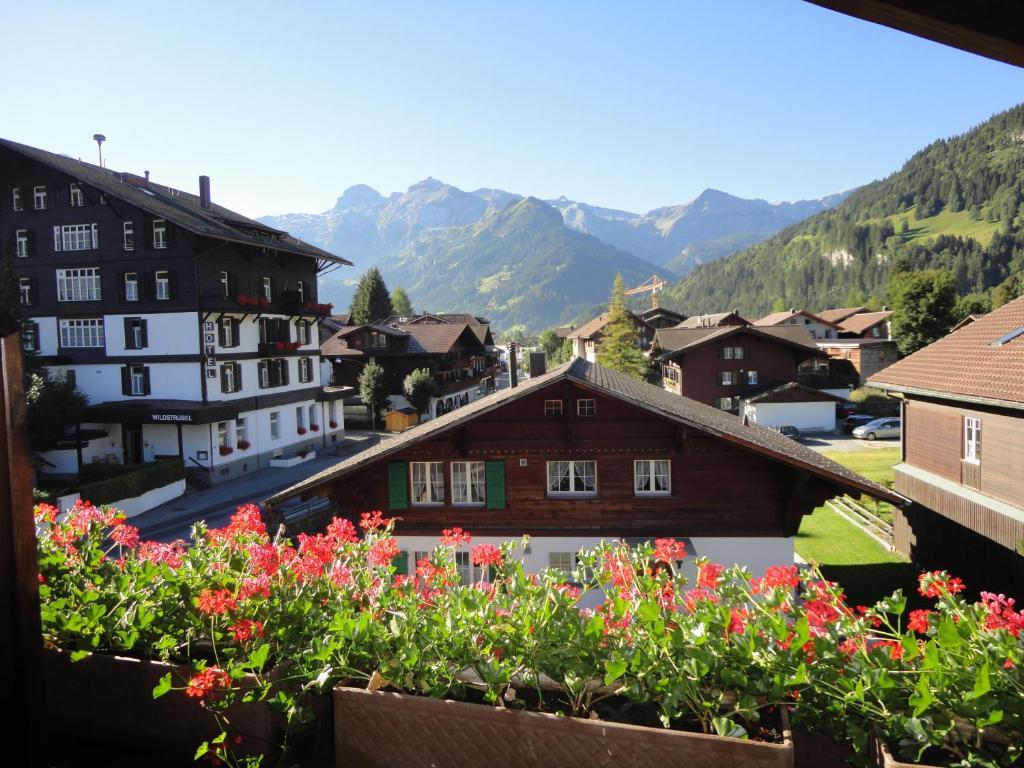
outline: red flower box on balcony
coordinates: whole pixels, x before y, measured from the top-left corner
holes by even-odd
[[[266,307],[270,305],[271,301],[269,298],[263,297],[259,299],[259,303],[261,306]]]
[[[298,350],[301,345],[302,344],[298,341],[294,341],[290,343],[290,346],[292,350]]]
[[[249,305],[251,300],[249,296],[243,294],[237,296],[236,300],[239,305],[244,306]]]
[[[319,432],[320,428],[319,424],[313,424],[310,426],[310,430],[314,432]]]
[[[249,441],[245,440],[239,440],[237,443],[237,448],[240,450],[247,450],[251,445]]]
[[[274,344],[274,348],[279,351],[283,351],[285,348],[285,342],[281,341],[279,341]]]
[[[329,422],[329,425],[331,429],[335,429],[338,427],[338,423],[333,420]]]
[[[229,446],[219,446],[219,454],[222,456],[227,456],[233,452],[233,448]]]
[[[307,431],[305,427],[298,427],[296,432],[300,435],[304,435]]]

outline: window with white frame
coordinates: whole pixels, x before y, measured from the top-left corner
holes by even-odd
[[[125,325],[126,336],[125,343],[126,349],[144,349],[147,345],[147,320],[143,318],[125,318]]]
[[[122,246],[124,251],[135,251],[135,242],[134,221],[130,220],[125,220],[123,223],[123,237]]]
[[[261,360],[258,364],[259,384],[261,388],[267,388],[270,386],[269,369],[269,361],[265,360]]]
[[[166,249],[168,244],[167,233],[167,224],[165,220],[154,220],[152,223],[153,249]]]
[[[300,321],[296,324],[297,334],[297,339],[301,345],[305,345],[309,343],[310,333],[310,324],[304,321]]]
[[[220,281],[222,288],[222,293],[224,297],[230,297],[230,277],[227,271],[222,270],[220,273]]]
[[[60,320],[60,343],[62,347],[71,348],[94,347],[104,347],[104,328],[102,318],[85,319]]]
[[[749,370],[746,375],[747,377],[747,385],[758,385],[758,372],[755,370]]]
[[[138,281],[138,273],[134,272],[126,272],[124,275],[124,292],[125,300],[134,302],[139,300]]]
[[[95,222],[90,224],[62,225],[53,227],[54,237],[54,251],[76,251],[97,249],[99,247],[98,226]]]
[[[22,324],[21,329],[22,345],[23,351],[38,351],[38,325],[33,322],[27,322]]]
[[[158,300],[170,300],[170,284],[168,271],[164,270],[159,270],[154,273],[155,285],[155,298]]]
[[[23,210],[21,195],[21,188],[12,188],[12,211],[19,211]]]
[[[32,303],[32,279],[27,277],[23,277],[19,279],[19,296],[21,305],[30,306]]]
[[[268,276],[263,276],[261,282],[262,297],[268,300],[272,300],[272,279]]]
[[[297,281],[296,289],[299,297],[299,302],[305,302],[305,285],[304,281]]]
[[[980,463],[981,457],[981,437],[982,423],[980,418],[964,416],[964,459],[969,462],[976,463]]]
[[[101,297],[101,290],[100,269],[96,267],[85,267],[87,268],[59,269],[56,272],[58,301],[99,301]]]
[[[444,491],[443,464],[439,462],[410,462],[411,503],[415,505],[444,504]]]
[[[43,210],[48,208],[48,191],[46,186],[35,186],[33,189],[33,205],[35,210]]]
[[[228,348],[236,346],[235,333],[235,325],[232,318],[222,317],[220,321],[221,325],[222,346]]]
[[[744,359],[744,348],[739,346],[724,346],[721,351],[721,358],[729,360],[740,360]]]
[[[15,231],[15,243],[16,245],[15,254],[17,258],[28,258],[28,231],[25,229],[19,229]]]
[[[548,552],[548,567],[562,571],[567,577],[570,576],[575,568],[576,558],[575,553],[569,552]]]
[[[645,460],[634,460],[634,486],[636,495],[668,495],[671,491],[671,468],[669,460]]]
[[[548,461],[547,466],[547,489],[549,495],[596,495],[596,461]]]
[[[296,425],[298,429],[305,429],[304,409],[301,405],[295,408],[296,414]]]
[[[479,461],[466,462],[461,461],[451,463],[452,483],[452,499],[454,504],[483,504],[486,499],[485,462]]]
[[[237,391],[235,371],[235,363],[230,362],[222,364],[222,387],[224,393],[233,393]]]
[[[474,569],[471,559],[470,553],[466,551],[455,551],[455,558],[456,567],[459,577],[460,584],[466,586],[471,585],[475,582],[474,575],[474,570],[479,570],[482,578],[482,569]]]
[[[135,396],[142,396],[148,394],[147,389],[147,374],[146,367],[140,364],[128,365],[129,381],[129,394]]]
[[[238,417],[235,421],[235,429],[236,445],[247,442],[247,425],[245,417]]]
[[[733,409],[733,398],[729,397],[723,397],[721,398],[716,398],[716,406],[721,410],[725,411],[729,411]]]
[[[563,401],[559,399],[544,400],[544,414],[546,417],[551,416],[559,416],[563,415]]]
[[[280,413],[276,411],[269,413],[270,433],[271,440],[276,440],[280,439]]]
[[[726,386],[733,385],[735,382],[735,376],[734,372],[730,371],[723,371],[719,373],[719,384]]]
[[[84,198],[80,184],[76,183],[71,183],[69,188],[70,196],[70,207],[84,207]]]
[[[319,423],[318,418],[317,407],[315,403],[308,406],[308,418],[309,424],[311,428],[317,426]]]
[[[584,398],[576,400],[577,412],[577,416],[594,416],[596,411],[595,399]]]
[[[217,443],[218,447],[230,447],[228,441],[228,427],[227,422],[219,422],[217,425]]]

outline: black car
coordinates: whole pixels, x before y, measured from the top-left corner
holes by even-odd
[[[777,431],[784,436],[795,440],[800,438],[800,432],[795,426],[789,425],[786,425],[777,427]]]
[[[842,432],[845,434],[851,434],[856,427],[864,425],[878,418],[872,415],[860,414],[845,417],[842,422]]]

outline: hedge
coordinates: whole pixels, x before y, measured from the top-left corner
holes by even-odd
[[[174,458],[143,465],[139,469],[108,479],[82,485],[79,490],[82,499],[90,501],[93,505],[109,504],[113,502],[137,497],[150,490],[164,486],[184,478],[184,465],[180,459]]]

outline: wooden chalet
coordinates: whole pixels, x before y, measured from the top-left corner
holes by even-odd
[[[743,326],[751,324],[748,320],[741,316],[737,308],[730,312],[692,315],[679,323],[674,327],[681,329],[688,329],[705,328],[729,326]]]
[[[966,325],[873,376],[869,382],[902,399],[902,462],[895,467],[896,490],[916,503],[896,514],[895,545],[900,551],[928,567],[946,568],[969,580],[974,588],[1005,589],[1005,584],[1024,583],[1024,349],[1024,298],[1020,298]]]
[[[737,410],[741,397],[775,386],[799,380],[801,364],[827,358],[816,346],[810,335],[799,326],[768,327],[763,328],[744,325],[723,325],[716,327],[660,329],[656,332],[651,355],[660,361],[663,387],[668,391],[728,411]]]
[[[667,328],[676,327],[679,323],[683,322],[687,319],[687,315],[660,306],[656,306],[638,313],[637,316],[653,329]]]
[[[773,564],[793,562],[793,538],[803,516],[835,494],[850,490],[898,503],[897,496],[801,445],[763,427],[744,424],[739,418],[579,358],[515,388],[503,390],[417,427],[311,477],[267,500],[270,514],[296,497],[327,496],[340,514],[355,521],[364,510],[381,509],[399,517],[396,532],[411,564],[434,545],[440,530],[458,525],[474,534],[474,543],[496,542],[527,533],[532,537],[526,563],[530,568],[571,567],[575,552],[602,539],[669,536],[687,538],[689,553],[725,563],[739,562],[759,571]]]
[[[840,333],[840,326],[821,317],[805,310],[789,309],[791,310],[772,313],[753,322],[752,325],[759,327],[784,327],[791,326],[802,327],[813,339],[826,339],[837,338]]]
[[[611,320],[610,312],[604,312],[571,332],[567,336],[572,342],[575,356],[594,362],[604,334],[604,329]],[[654,334],[654,328],[632,311],[628,313],[637,331],[640,347],[645,350],[649,350]]]

